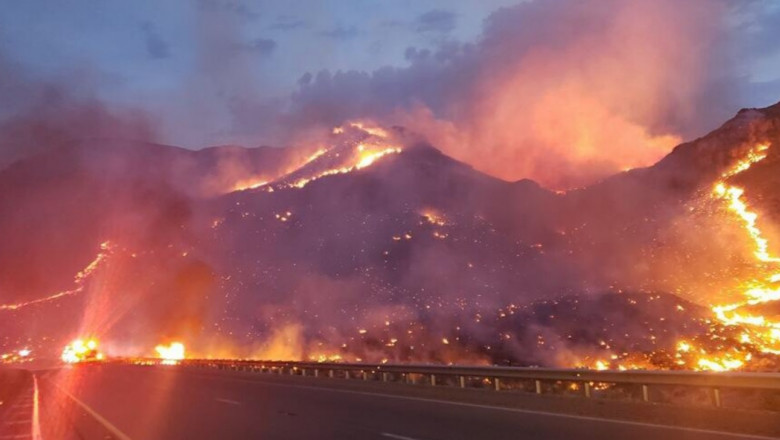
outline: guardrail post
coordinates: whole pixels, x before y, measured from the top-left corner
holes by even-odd
[[[491,367],[425,366],[384,365],[327,363],[229,360],[182,360],[181,369],[200,369],[204,368],[231,371],[320,377],[320,370],[327,371],[328,377],[335,378],[342,374],[347,379],[351,379],[424,385],[427,378],[431,386],[455,386],[463,389],[468,385],[474,386],[476,381],[480,381],[481,386],[499,391],[512,388],[501,383],[503,379],[522,383],[527,392],[529,382],[533,381],[535,394],[542,395],[544,390],[542,382],[568,385],[569,392],[579,393],[578,386],[583,386],[581,397],[590,398],[599,398],[603,384],[617,383],[623,385],[628,385],[634,399],[639,400],[639,387],[641,387],[641,398],[644,403],[653,402],[649,390],[649,386],[684,386],[708,393],[714,408],[724,408],[721,390],[731,388],[777,390],[780,376],[749,373],[742,373],[733,376],[693,377],[688,374],[668,372],[660,376],[657,372],[630,372],[619,377],[612,373],[591,372],[572,375],[569,370],[519,368],[515,369],[504,369]],[[140,365],[161,365],[158,359],[138,359],[130,362]],[[443,383],[437,384],[437,375],[445,377]],[[551,385],[550,391],[555,391],[556,385]]]
[[[713,388],[712,391],[712,398],[714,406],[720,408],[722,405],[720,393],[720,390],[717,388]]]

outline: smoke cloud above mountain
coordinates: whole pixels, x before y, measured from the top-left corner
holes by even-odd
[[[193,148],[217,144],[288,146],[311,142],[312,134],[354,119],[370,119],[381,125],[401,125],[424,136],[431,144],[487,173],[508,180],[531,178],[550,188],[569,188],[584,185],[620,170],[650,165],[682,141],[700,136],[734,113],[738,107],[768,105],[777,99],[756,99],[777,92],[777,80],[750,69],[770,62],[778,53],[771,43],[779,11],[766,1],[733,2],[728,0],[657,1],[535,0],[497,9],[485,19],[479,37],[463,36],[451,29],[466,17],[451,10],[431,9],[416,18],[417,27],[437,29],[437,38],[416,41],[423,46],[406,48],[404,59],[377,69],[338,63],[330,70],[301,71],[299,63],[288,71],[279,71],[278,58],[315,52],[304,39],[291,40],[260,24],[262,13],[241,13],[208,1],[191,10],[193,29],[186,28],[191,44],[183,46],[179,27],[166,26],[165,18],[143,20],[131,28],[136,40],[141,26],[147,38],[138,40],[140,57],[150,59],[149,32],[158,39],[154,66],[143,72],[155,86],[132,91],[142,81],[104,70],[115,64],[90,63],[58,69],[55,76],[16,66],[18,53],[0,57],[3,78],[0,119],[18,126],[23,115],[50,120],[74,118],[73,104],[91,118],[88,108],[101,110],[114,137],[153,140]],[[19,157],[18,141],[2,141],[6,164]],[[69,120],[60,124],[76,135],[99,130]],[[376,38],[366,22],[360,27],[362,39]],[[175,80],[164,76],[175,67],[183,76]],[[282,76],[290,88],[278,86]],[[244,4],[240,11],[258,10]],[[299,26],[297,32],[315,32]],[[404,28],[415,29],[411,21]]]
[[[294,128],[312,124],[335,125],[348,118],[369,117],[406,126],[426,136],[434,145],[482,170],[505,179],[531,178],[556,188],[577,186],[622,169],[650,165],[682,140],[701,133],[734,109],[737,95],[734,78],[731,36],[733,31],[725,22],[731,7],[727,2],[693,1],[559,1],[531,1],[496,11],[486,20],[482,37],[474,44],[447,43],[434,50],[407,49],[408,68],[384,68],[370,73],[351,71],[332,73],[325,71],[303,77],[298,91],[293,96],[287,123]]]

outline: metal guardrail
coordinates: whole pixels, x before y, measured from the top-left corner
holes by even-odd
[[[466,378],[488,378],[496,391],[502,389],[501,381],[532,381],[537,394],[543,394],[542,383],[557,382],[581,383],[584,397],[591,397],[594,384],[633,384],[641,387],[643,401],[650,402],[649,386],[653,385],[706,388],[710,390],[713,406],[722,407],[721,390],[730,389],[780,391],[780,373],[709,372],[634,370],[624,371],[602,370],[467,366],[449,366],[410,364],[401,365],[393,364],[332,363],[243,360],[201,360],[189,359],[179,362],[183,366],[206,367],[237,370],[318,376],[326,375],[332,378],[338,372],[348,379],[355,373],[364,380],[398,381],[413,382],[412,375],[422,376],[431,385],[435,386],[445,378],[455,378],[460,388],[466,388]],[[149,364],[161,363],[159,359],[148,359]]]

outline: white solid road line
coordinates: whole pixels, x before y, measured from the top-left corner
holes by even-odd
[[[33,395],[33,401],[32,408],[33,406],[32,421],[32,429],[31,436],[33,440],[42,440],[40,425],[39,406],[39,391],[37,379],[37,375],[33,374],[33,382],[34,386]]]
[[[125,434],[110,422],[98,413],[83,402],[61,387],[57,383],[55,385],[58,389],[76,403],[109,431],[119,440],[133,440]]]
[[[414,438],[395,434],[384,432],[380,434],[381,436],[397,440],[419,440]]]
[[[666,430],[688,432],[721,436],[722,438],[760,440],[780,440],[778,437],[772,437],[695,428],[666,425],[644,422],[640,422],[575,415],[497,406],[476,404],[398,395],[347,390],[343,390],[326,387],[284,384],[277,383],[260,380],[256,380],[195,374],[199,377],[227,380],[281,387],[287,387],[339,393],[361,395],[430,403],[445,405],[467,407],[481,409],[521,413],[549,417],[564,418],[596,422],[634,426]]]
[[[215,398],[216,401],[228,404],[235,405],[240,405],[241,403],[237,401],[228,399],[220,398]]]

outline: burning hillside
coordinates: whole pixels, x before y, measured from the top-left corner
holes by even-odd
[[[320,139],[282,153],[223,146],[197,155],[162,146],[108,147],[93,154],[82,148],[60,149],[25,159],[0,172],[0,207],[0,230],[9,244],[0,250],[0,262],[10,269],[1,273],[3,346],[12,351],[22,346],[56,354],[80,335],[95,335],[105,356],[160,356],[172,362],[186,356],[398,362],[486,363],[596,368],[777,369],[780,339],[778,313],[778,199],[771,187],[780,158],[780,109],[747,111],[706,137],[681,146],[653,167],[625,172],[583,189],[554,193],[530,181],[507,182],[476,171],[399,128],[387,129],[364,123],[344,124]],[[162,153],[166,160],[152,168],[144,164]],[[94,249],[109,239],[96,257]]]
[[[365,168],[387,155],[400,153],[402,149],[386,130],[376,127],[368,127],[361,123],[349,123],[344,127],[337,127],[333,129],[333,145],[319,148],[300,163],[296,164],[285,173],[275,179],[267,180],[260,178],[241,181],[232,190],[239,191],[251,189],[261,189],[272,193],[275,189],[302,188],[312,182],[324,177],[347,173]]]
[[[742,223],[746,233],[754,243],[754,253],[756,260],[756,274],[744,282],[744,300],[735,303],[715,306],[712,309],[719,323],[726,327],[739,329],[739,344],[722,347],[720,353],[712,355],[705,349],[682,343],[678,346],[678,351],[688,353],[698,351],[700,356],[696,365],[704,369],[722,370],[739,368],[751,360],[754,352],[780,354],[780,317],[761,311],[762,306],[769,304],[780,304],[780,259],[771,255],[769,251],[769,244],[758,225],[758,214],[751,210],[744,198],[745,189],[730,184],[730,179],[748,170],[755,164],[767,158],[770,144],[759,144],[751,149],[729,169],[723,173],[723,179],[715,184],[713,195],[727,203],[728,210]]]

